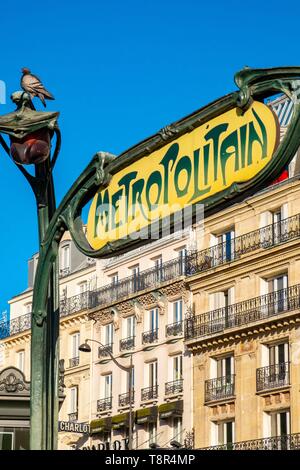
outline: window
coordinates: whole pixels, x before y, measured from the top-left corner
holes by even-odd
[[[234,373],[234,357],[231,355],[226,357],[222,358],[216,360],[216,370],[217,374],[216,376],[217,378],[226,377],[230,378]]]
[[[269,346],[269,368],[267,376],[269,385],[279,386],[284,385],[289,383],[289,346],[287,342],[285,342],[280,344]]]
[[[24,306],[25,310],[25,314],[30,314],[32,311],[32,303],[30,302],[28,303]]]
[[[185,265],[186,261],[187,251],[186,247],[185,247],[178,250],[177,251],[179,262],[179,273],[180,275],[185,274]]]
[[[149,441],[149,445],[155,443],[157,443],[157,424],[155,423],[149,423],[148,425]]]
[[[135,370],[133,365],[131,376],[131,380],[132,390],[134,390],[135,380]],[[127,375],[126,382],[126,392],[129,392],[130,376],[130,375],[127,371],[126,373],[126,377]]]
[[[163,279],[163,273],[162,268],[163,264],[162,260],[162,256],[160,256],[154,259],[153,260],[155,268],[155,271],[156,281],[159,282]]]
[[[130,337],[134,337],[135,335],[135,316],[131,316],[126,319],[126,327],[127,329],[126,333],[128,338]]]
[[[218,423],[218,444],[221,445],[226,445],[230,444],[234,442],[234,421],[225,421],[227,422]]]
[[[153,332],[154,331],[158,330],[159,318],[159,309],[157,308],[155,308],[149,311],[149,330]]]
[[[64,270],[69,269],[70,267],[70,247],[68,244],[61,249],[61,269]]]
[[[114,286],[116,286],[118,283],[118,274],[117,272],[109,276],[111,285]]]
[[[279,312],[284,311],[287,307],[287,300],[288,274],[283,274],[281,275],[267,280],[268,288],[267,286],[268,294],[274,294],[267,299],[267,306],[270,314]]]
[[[78,284],[78,290],[79,294],[84,294],[88,289],[88,285],[87,281],[83,281]]]
[[[111,373],[104,376],[104,398],[111,398],[112,396],[112,375]]]
[[[212,250],[213,265],[221,264],[234,258],[234,246],[235,230],[229,230],[219,234],[212,237],[212,244],[216,246]]]
[[[181,322],[183,318],[183,304],[182,299],[176,301],[172,303],[173,317],[173,323]]]
[[[133,291],[139,290],[139,275],[140,271],[139,269],[139,265],[136,265],[132,267],[131,266],[130,270],[132,278],[132,287]]]
[[[25,352],[26,351],[22,350],[18,352],[17,353],[17,368],[23,372],[24,374],[25,366]]]
[[[78,409],[78,387],[76,386],[74,386],[70,388],[70,396],[69,409],[69,413],[77,413]]]
[[[281,412],[273,413],[270,415],[271,419],[271,437],[280,436],[285,436],[290,433],[290,415],[289,411],[285,411]]]
[[[108,323],[110,324],[105,325],[104,330],[104,344],[105,346],[112,345],[113,343],[113,334],[114,330],[113,327],[113,323]]]
[[[181,380],[182,379],[183,367],[183,359],[182,355],[178,355],[178,356],[173,357],[173,381]]]
[[[77,332],[71,335],[71,358],[74,358],[79,357],[80,336],[80,334],[81,333]]]
[[[289,440],[285,437],[290,434],[290,410],[280,410],[282,411],[267,413],[265,412],[263,415],[264,435],[266,438],[271,437],[276,438],[269,441],[270,450],[285,450],[289,448]]]
[[[230,307],[234,302],[234,287],[222,291],[210,294],[210,305],[212,324],[212,328],[217,331],[221,328],[234,326],[235,319]]]
[[[156,387],[158,382],[158,374],[157,361],[154,361],[150,363],[149,362],[148,367],[149,376],[148,379],[149,382],[148,385],[151,389],[152,388]]]
[[[181,444],[182,444],[182,419],[181,417],[177,417],[173,419],[173,439],[177,441]]]
[[[288,216],[288,204],[284,204],[271,212],[268,211],[261,213],[260,220],[260,228],[267,227],[267,229],[262,231],[261,235],[261,239],[263,247],[267,247],[273,244],[281,242],[286,234],[288,229],[288,225],[286,220]]]
[[[288,342],[284,342],[276,345],[271,345],[268,347],[269,351],[269,366],[273,366],[277,364],[281,364],[286,363],[289,361]]]

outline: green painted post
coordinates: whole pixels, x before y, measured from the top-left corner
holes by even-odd
[[[58,351],[59,315],[58,274],[57,263],[55,260],[52,264],[48,287],[46,310],[47,314],[43,322],[37,322],[33,311],[31,333],[31,421],[30,448],[37,450],[55,449],[57,445],[58,419],[58,402],[57,398],[58,390]],[[39,230],[39,245],[41,254],[42,243],[51,220],[55,211],[55,199],[52,175],[49,160],[44,163],[36,166],[36,178],[41,182],[40,191],[36,191],[36,196]],[[39,292],[39,286],[35,284],[34,291]]]

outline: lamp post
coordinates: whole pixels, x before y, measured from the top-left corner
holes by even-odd
[[[100,342],[94,339],[86,339],[84,343],[79,346],[79,351],[84,352],[91,352],[91,348],[88,342],[95,342],[99,344],[105,351],[109,355],[112,360],[117,366],[119,368],[124,371],[128,372],[129,388],[128,393],[129,391],[129,427],[128,446],[129,450],[132,450],[132,446],[133,438],[132,434],[133,426],[133,409],[132,405],[133,399],[132,380],[133,376],[133,372],[132,353],[130,355],[130,364],[128,367],[124,366],[117,361],[111,352],[108,347],[105,346]]]

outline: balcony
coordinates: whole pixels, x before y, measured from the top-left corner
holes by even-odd
[[[148,344],[153,343],[158,341],[158,329],[154,329],[147,332],[142,333],[142,344]]]
[[[273,365],[259,368],[256,372],[256,378],[257,392],[266,391],[290,385],[290,369],[289,362],[280,363]]]
[[[73,314],[89,308],[89,295],[90,293],[91,292],[87,291],[80,294],[67,298],[66,297],[61,299],[60,302],[60,317],[65,317],[65,316]]]
[[[77,412],[73,412],[68,414],[68,418],[70,422],[73,422],[78,420],[78,412],[76,411]]]
[[[185,321],[185,339],[189,340],[202,337],[208,335],[212,335],[224,332],[225,330],[251,324],[258,321],[270,319],[274,316],[299,309],[300,305],[300,283],[277,291],[237,303],[202,314],[196,316],[192,316]]]
[[[119,406],[122,407],[129,406],[130,403],[129,392],[118,395],[120,396],[119,397]],[[132,391],[131,404],[135,403],[134,402],[134,391]]]
[[[23,315],[9,321],[4,321],[0,322],[0,339],[6,338],[6,337],[15,335],[19,333],[30,329],[31,327],[31,313],[30,313]]]
[[[151,387],[143,388],[141,391],[141,400],[143,401],[147,401],[155,399],[157,399],[158,395],[158,385],[155,385]]]
[[[198,449],[199,450],[295,450],[300,449],[300,433],[296,433],[294,434],[289,434],[280,436],[264,438],[252,440],[236,442],[237,443],[231,443]]]
[[[69,368],[75,367],[79,365],[79,356],[75,357],[74,357],[70,359],[69,360]]]
[[[235,374],[221,377],[208,380],[205,381],[205,403],[214,401],[223,400],[234,397],[235,393]]]
[[[182,334],[183,332],[183,323],[182,321],[178,321],[171,324],[166,325],[166,337],[174,336],[178,336]]]
[[[166,396],[181,393],[183,392],[183,379],[178,379],[180,380],[177,380],[165,383],[165,394]]]
[[[272,224],[256,230],[234,238],[229,243],[225,242],[201,251],[189,253],[186,259],[185,271],[187,276],[202,272],[236,260],[240,259],[242,255],[261,249],[266,249],[294,239],[300,237],[300,214],[285,219],[277,223]]]
[[[110,357],[110,353],[111,355],[113,352],[113,343],[111,343],[104,346],[99,346],[98,351],[98,357],[99,359],[104,358]]]
[[[135,346],[135,336],[131,336],[120,340],[120,351],[124,351],[133,349]]]
[[[163,263],[159,268],[155,267],[145,270],[139,272],[139,274],[130,276],[120,280],[114,285],[109,284],[96,290],[90,292],[90,309],[98,306],[112,303],[118,301],[122,298],[126,298],[132,294],[147,289],[156,287],[161,283],[172,280],[184,275],[183,268],[183,263],[181,259],[177,258],[176,259]]]
[[[105,398],[97,400],[97,412],[103,412],[109,410],[111,410],[112,406],[112,397],[107,397],[109,398]]]
[[[232,239],[229,245],[225,243],[219,244],[204,250],[190,252],[183,258],[177,258],[162,264],[159,268],[155,267],[142,271],[137,276],[130,276],[118,281],[115,285],[108,284],[98,289],[86,292],[67,298],[62,298],[60,302],[60,316],[63,317],[77,313],[84,310],[102,306],[118,301],[144,289],[157,288],[161,283],[177,279],[184,275],[189,276],[238,260],[243,255],[259,249],[267,249],[300,237],[300,213],[278,223],[267,226]],[[25,314],[13,320],[0,322],[0,339],[11,336],[31,328],[31,314]],[[61,276],[70,274],[68,268],[60,272]]]

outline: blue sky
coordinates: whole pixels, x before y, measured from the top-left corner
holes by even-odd
[[[20,68],[26,66],[39,76],[57,100],[48,104],[48,110],[59,110],[61,114],[59,121],[63,137],[61,154],[54,174],[58,202],[97,150],[103,150],[117,154],[163,127],[234,89],[233,74],[244,66],[265,67],[285,65],[300,65],[300,54],[298,37],[300,6],[298,1],[226,1],[203,2],[199,0],[153,0],[149,1],[123,0],[68,0],[16,1],[2,2],[0,21],[1,50],[0,79],[7,83],[7,96],[19,88]],[[0,312],[7,309],[7,300],[27,287],[27,260],[38,249],[35,202],[24,178],[0,148],[0,194],[2,222],[0,240],[2,248],[0,279]],[[8,97],[7,105],[0,105],[0,115],[13,109]]]

